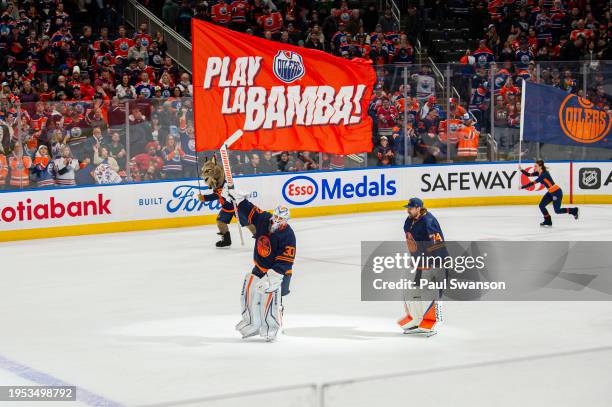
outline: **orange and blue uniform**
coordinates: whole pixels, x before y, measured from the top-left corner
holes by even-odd
[[[254,265],[252,273],[258,277],[263,278],[270,268],[271,269],[283,275],[283,281],[281,287],[281,295],[284,296],[289,293],[289,287],[296,250],[296,240],[295,235],[292,229],[288,224],[284,224],[274,232],[270,232],[271,221],[273,215],[260,209],[245,199],[238,206],[238,211],[242,225],[251,224],[256,227],[255,237],[256,241],[254,249]],[[244,219],[248,223],[243,223]]]
[[[404,230],[409,251],[413,255],[432,255],[445,257],[447,253],[444,241],[444,236],[438,221],[431,213],[423,209],[424,213],[415,219],[408,217],[404,224]]]
[[[428,258],[445,258],[449,255],[446,246],[443,233],[439,223],[434,216],[422,207],[422,203],[419,199],[413,198],[406,207],[421,207],[419,216],[407,218],[404,224],[404,230],[408,249],[413,256],[422,257],[429,264]],[[405,302],[406,316],[397,322],[407,334],[414,329],[423,329],[432,331],[439,320],[437,301],[442,295],[442,289],[439,289],[437,298],[422,302],[421,295]],[[426,270],[428,279],[435,278],[439,270],[444,273],[438,277],[448,279],[448,271],[424,267],[417,267],[414,279],[418,283]],[[410,205],[418,204],[417,206]]]
[[[541,173],[537,172],[530,173],[525,170],[521,169],[522,174],[529,177],[537,177],[535,180],[526,184],[521,186],[522,190],[539,183],[546,187],[547,191],[540,202],[539,207],[546,221],[550,219],[550,215],[546,207],[546,206],[552,202],[555,213],[560,214],[567,213],[575,216],[576,208],[562,208],[563,191],[553,180],[549,172],[546,170]]]
[[[220,187],[213,190],[213,193],[204,195],[203,194],[201,200],[206,201],[213,201],[218,200],[221,207],[220,211],[217,217],[217,221],[229,224],[234,216],[235,212],[234,206],[231,201],[227,200],[222,196],[223,186],[225,185],[225,181]],[[241,219],[241,224],[246,224],[241,217]]]

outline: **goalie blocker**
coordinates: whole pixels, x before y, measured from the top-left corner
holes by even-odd
[[[289,215],[289,209],[284,206],[277,207],[272,214],[262,211],[235,191],[230,191],[230,196],[236,204],[240,220],[255,226],[256,241],[253,254],[254,264],[253,270],[245,275],[241,296],[241,320],[235,328],[242,334],[243,338],[259,335],[269,341],[273,341],[282,325],[282,296],[289,294],[289,287],[296,250],[296,240],[292,228],[288,225]]]

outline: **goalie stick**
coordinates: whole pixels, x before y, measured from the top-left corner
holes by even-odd
[[[227,148],[239,139],[243,134],[243,130],[238,130],[231,136],[225,140],[220,149],[220,154],[223,168],[227,185],[230,190],[234,189],[233,179],[229,159]],[[240,222],[238,215],[238,211],[235,203],[232,199],[232,204],[234,208],[234,212],[236,216],[237,223],[241,244],[244,247],[244,239]]]

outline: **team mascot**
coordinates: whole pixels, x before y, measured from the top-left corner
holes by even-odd
[[[216,243],[216,247],[222,248],[231,246],[231,235],[229,231],[229,224],[235,214],[235,208],[231,201],[227,199],[227,194],[224,189],[226,183],[223,168],[217,161],[214,155],[210,160],[206,160],[202,168],[201,177],[212,192],[208,194],[199,194],[198,198],[201,202],[219,200],[221,205],[221,209],[217,217],[217,225],[221,239]],[[254,236],[255,233],[255,227],[249,223],[247,227]],[[243,220],[242,224],[247,224],[246,220]]]

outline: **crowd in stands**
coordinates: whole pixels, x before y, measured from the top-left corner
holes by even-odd
[[[430,163],[446,160],[473,160],[477,158],[479,133],[485,132],[495,133],[500,150],[508,154],[515,146],[520,125],[520,81],[524,79],[549,84],[597,101],[599,106],[607,109],[609,104],[603,85],[598,59],[610,59],[612,26],[610,19],[610,3],[602,0],[451,0],[440,0],[422,5],[414,1],[399,1],[405,32],[401,32],[389,9],[379,13],[374,4],[343,1],[287,2],[237,0],[202,2],[167,0],[157,2],[149,0],[149,5],[155,8],[167,23],[174,25],[183,36],[190,38],[190,18],[197,18],[262,37],[303,47],[321,49],[341,57],[370,59],[377,70],[379,80],[369,112],[374,121],[373,142],[375,146],[369,165],[404,164],[407,156]],[[439,20],[452,29],[453,21],[469,21],[469,40],[478,44],[461,59],[462,67],[452,74],[455,103],[435,98],[446,92],[435,85],[441,85],[429,67],[415,65],[416,52],[413,45],[425,22]],[[586,95],[580,85],[582,76],[581,61],[589,63],[593,78],[598,77],[599,84],[589,85]],[[408,70],[409,80],[405,88],[400,70]],[[560,64],[555,61],[578,61]],[[536,62],[541,66],[536,74]]]
[[[191,76],[182,71],[166,53],[166,44],[161,34],[150,35],[145,23],[133,32],[116,23],[120,20],[112,4],[106,1],[65,3],[54,0],[2,2],[0,11],[0,189],[101,184],[155,179],[189,177],[197,175],[193,121]]]
[[[415,42],[418,23],[414,5],[410,5],[407,16],[413,23],[409,32],[402,32],[390,10],[379,12],[375,2],[367,3],[342,1],[292,2],[247,0],[200,2],[166,0],[162,2],[150,0],[141,0],[186,38],[190,39],[190,19],[196,18],[264,38],[302,47],[322,50],[347,59],[358,58],[369,59],[378,72],[377,94],[370,107],[370,114],[374,121],[373,142],[379,152],[373,152],[374,165],[390,165],[403,162],[404,147],[396,133],[393,143],[387,142],[386,147],[381,146],[385,131],[379,133],[378,129],[392,129],[401,125],[404,109],[397,104],[403,101],[393,83],[396,78],[386,67],[392,64],[397,67],[412,66],[416,60]],[[317,154],[310,163],[310,155],[288,153],[279,156],[288,156],[288,160],[279,160],[282,168],[300,169],[306,161],[306,168],[341,168],[355,163],[347,159],[332,156],[319,162]],[[415,103],[425,100],[434,93],[434,79],[427,67],[422,72],[414,73],[411,80]],[[239,164],[247,171],[252,171],[249,165],[250,157],[241,158],[247,165]],[[265,161],[258,154],[254,160],[260,164]]]
[[[370,58],[378,78],[368,111],[373,120],[373,151],[365,164],[356,158],[301,152],[256,152],[233,154],[235,173],[244,174],[343,168],[347,165],[401,165],[409,158],[428,163],[451,160],[475,160],[478,153],[479,134],[495,129],[496,136],[515,139],[520,123],[520,80],[540,81],[589,98],[600,107],[609,110],[611,103],[605,89],[606,73],[599,59],[612,59],[609,39],[612,28],[609,3],[599,0],[555,0],[435,1],[436,6],[417,7],[413,1],[400,2],[406,29],[403,33],[389,10],[379,12],[374,4],[342,1],[290,2],[263,0],[208,1],[140,0],[189,39],[191,18],[198,18],[272,40],[326,51],[343,58]],[[11,0],[0,4],[0,189],[59,186],[197,177],[193,121],[191,77],[166,54],[167,46],[161,33],[150,34],[146,23],[133,30],[124,25],[110,1]],[[447,18],[453,7],[467,7],[471,35],[479,42],[452,71],[453,99],[442,98],[444,87],[429,65],[416,65],[416,37],[424,20]],[[582,85],[585,73],[589,78],[587,90]],[[495,109],[491,115],[491,92]]]
[[[609,74],[607,65],[599,60],[610,60],[612,56],[612,23],[610,2],[601,0],[536,0],[524,2],[504,0],[485,1],[477,0],[470,2],[469,14],[470,32],[478,41],[477,46],[460,60],[467,68],[460,73],[463,78],[461,86],[465,93],[470,95],[469,109],[485,127],[494,129],[501,153],[511,154],[519,135],[520,119],[521,81],[525,80],[550,85],[591,100],[600,108],[610,112],[610,99],[604,88],[604,75]],[[491,124],[491,92],[493,92],[493,116]]]
[[[425,162],[436,162],[442,159],[463,160],[477,158],[477,144],[463,138],[461,134],[472,135],[465,127],[473,126],[473,131],[494,133],[501,158],[516,158],[525,151],[518,151],[521,103],[521,81],[525,80],[549,85],[588,99],[598,107],[612,114],[610,96],[606,89],[606,81],[612,71],[606,62],[612,55],[612,35],[611,2],[597,0],[541,0],[525,1],[503,0],[454,0],[433,2],[420,10],[423,19],[444,30],[436,33],[452,36],[453,25],[465,20],[469,21],[469,39],[477,45],[466,52],[458,64],[451,67],[450,83],[453,89],[452,96],[461,97],[460,103],[467,114],[461,123],[454,122],[460,135],[449,137],[449,124],[460,118],[450,102],[450,121],[445,111],[449,109],[449,103],[445,100],[436,105],[436,77],[423,67],[408,67],[411,80],[405,93],[411,96],[405,104],[400,80],[390,87],[384,79],[380,86],[391,103],[379,102],[371,112],[378,121],[378,133],[394,125],[392,132],[384,131],[384,139],[380,140],[376,155],[379,165],[399,163],[407,147]],[[402,118],[404,106],[412,106],[406,118]],[[398,67],[385,67],[397,75]],[[432,101],[425,101],[427,93],[431,93]],[[388,78],[388,71],[378,77]],[[427,104],[434,104],[434,110],[427,108]],[[404,132],[409,139],[404,141]]]
[[[340,57],[351,58],[356,57],[370,59],[377,65],[396,63],[414,64],[415,56],[413,41],[406,33],[402,33],[390,10],[379,13],[374,2],[366,3],[343,1],[294,1],[248,0],[192,1],[164,0],[163,2],[151,0],[140,0],[157,12],[165,22],[175,27],[178,32],[189,39],[191,17],[210,22],[243,32],[288,44],[327,51]]]
[[[493,0],[474,0],[470,12],[470,30],[476,34],[483,33],[476,37],[484,41],[472,54],[479,66],[487,66],[492,60],[500,64],[510,61],[517,64],[517,70],[525,70],[531,61],[579,61],[610,60],[612,56],[612,43],[608,40],[612,34],[612,22],[610,14],[610,2],[603,0],[533,0],[527,1]]]

